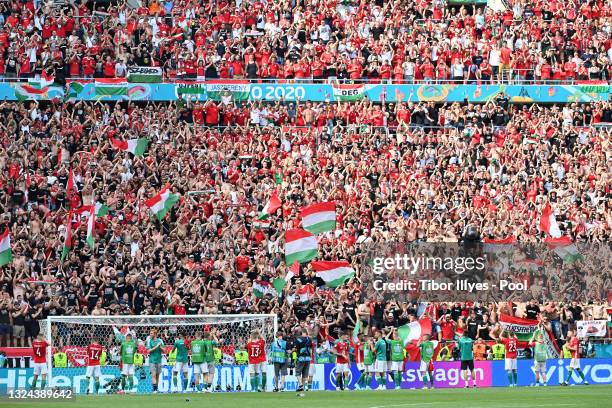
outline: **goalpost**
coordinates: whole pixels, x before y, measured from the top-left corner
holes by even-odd
[[[120,379],[120,365],[119,347],[124,335],[129,331],[137,343],[139,352],[144,358],[143,364],[135,367],[133,392],[143,393],[152,392],[152,381],[148,365],[148,358],[144,344],[152,329],[156,328],[165,345],[162,360],[162,368],[157,380],[160,393],[177,391],[172,382],[172,361],[168,361],[168,354],[176,340],[183,333],[189,341],[198,333],[214,332],[219,343],[215,349],[216,357],[214,375],[212,382],[214,388],[221,390],[231,389],[250,390],[248,366],[236,364],[234,358],[236,350],[244,350],[252,331],[258,331],[263,337],[267,345],[271,344],[277,331],[277,320],[275,314],[242,314],[240,315],[190,315],[104,316],[58,316],[48,317],[45,324],[41,328],[49,345],[47,356],[49,371],[48,385],[54,387],[72,387],[77,394],[93,390],[91,382],[86,381],[87,347],[95,337],[104,348],[105,352],[101,366],[100,388],[99,393],[113,393],[118,391],[117,385]],[[68,358],[67,367],[54,367],[53,353],[64,352]],[[188,391],[193,391],[192,387],[195,377],[191,363],[188,369]],[[271,375],[267,381],[271,385]]]

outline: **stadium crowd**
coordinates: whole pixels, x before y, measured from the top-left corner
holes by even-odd
[[[606,102],[562,106],[511,105],[503,95],[485,105],[416,103],[379,105],[369,102],[317,104],[297,102],[196,102],[185,100],[167,104],[60,102],[1,102],[0,208],[2,231],[11,230],[13,263],[0,268],[0,341],[23,346],[39,331],[38,320],[55,315],[194,314],[276,312],[285,328],[322,319],[339,330],[350,327],[359,316],[369,316],[369,325],[399,324],[410,306],[362,296],[357,253],[362,245],[389,241],[452,242],[461,239],[468,225],[476,226],[483,238],[511,238],[532,244],[545,238],[537,225],[546,199],[551,202],[562,233],[579,242],[608,243],[610,238],[609,171],[611,104]],[[285,290],[283,298],[254,297],[252,282],[285,277],[283,231],[299,225],[298,211],[306,204],[335,200],[337,209],[337,231],[320,235],[320,259],[349,259],[357,269],[357,278],[333,292],[306,265]],[[573,321],[588,313],[599,316],[610,284],[609,265],[596,265],[596,275],[583,277],[593,290],[583,299],[568,299],[562,304],[541,304],[542,316],[555,322],[555,331],[560,338]],[[94,251],[86,244],[86,217],[67,217],[68,211],[98,202],[109,207],[110,213],[96,218]],[[182,198],[160,222],[143,202],[155,195],[166,184]],[[141,137],[149,138],[147,153],[140,158],[114,147],[108,138],[123,140]],[[254,222],[273,191],[278,192],[283,204],[264,227]],[[461,303],[451,315],[459,328],[461,317],[469,317],[471,304]],[[72,246],[62,261],[67,219],[72,219]],[[489,306],[477,313],[495,324],[495,311]],[[73,172],[76,188],[67,196],[69,173]],[[581,301],[581,311],[568,304],[570,300]],[[537,302],[544,302],[541,292],[532,292]]]
[[[162,67],[167,78],[306,79],[336,78],[349,80],[427,82],[568,81],[609,81],[612,75],[611,5],[605,0],[573,1],[512,0],[506,3],[512,8],[497,12],[483,4],[448,5],[445,0],[393,1],[260,1],[171,1],[145,0],[138,3],[128,1],[98,2],[78,0],[65,5],[27,0],[0,3],[0,76],[26,78],[45,72],[61,82],[68,78],[125,77],[129,66],[147,66]]]

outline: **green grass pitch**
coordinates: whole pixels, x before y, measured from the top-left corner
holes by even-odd
[[[0,406],[20,408],[31,407],[60,406],[68,408],[97,408],[101,407],[124,408],[193,408],[197,407],[224,408],[264,408],[268,407],[283,408],[408,408],[413,407],[436,408],[443,407],[462,408],[527,408],[580,407],[597,408],[612,407],[612,384],[599,386],[541,387],[462,389],[411,390],[365,391],[336,392],[326,391],[306,392],[304,397],[298,397],[295,392],[273,393],[164,394],[148,395],[117,395],[77,396],[73,402],[10,402],[6,400],[0,401]]]

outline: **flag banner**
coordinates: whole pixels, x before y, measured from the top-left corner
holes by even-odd
[[[398,335],[402,340],[405,347],[408,344],[413,341],[420,341],[424,335],[431,335],[432,331],[432,324],[431,319],[427,318],[423,318],[416,321],[411,322],[398,328]]]
[[[334,83],[332,84],[334,100],[341,101],[357,101],[363,99],[365,95],[365,84],[342,84]]]
[[[302,220],[302,228],[307,231],[316,234],[336,230],[336,206],[335,202],[324,202],[311,205],[302,209],[300,213],[300,216]]]
[[[206,90],[207,98],[212,100],[219,101],[227,99],[231,101],[243,101],[248,100],[250,95],[251,85],[249,81],[235,81],[229,82],[209,80],[210,81],[206,81]]]
[[[563,262],[571,264],[583,259],[582,254],[578,250],[576,246],[571,239],[567,236],[556,238],[546,238],[545,242]]]
[[[278,195],[278,191],[273,191],[268,202],[264,207],[262,211],[257,218],[260,220],[265,220],[271,215],[275,213],[282,205],[282,203]]]
[[[548,355],[558,359],[560,351],[555,339],[553,333],[540,326],[539,321],[515,317],[502,313],[500,315],[499,322],[503,330],[514,332],[519,340],[519,347],[525,348],[535,333],[540,331],[544,336],[544,341],[547,349]]]
[[[11,245],[10,232],[7,228],[0,237],[0,266],[6,265],[12,262],[13,259]]]
[[[577,335],[579,338],[596,337],[602,337],[606,336],[607,330],[607,320],[580,320],[576,322],[577,330]]]
[[[334,288],[342,285],[356,274],[354,270],[347,261],[314,261],[310,264],[317,273],[317,276],[324,280],[327,286]]]
[[[128,83],[125,79],[121,78],[96,78],[95,81],[95,96],[128,96]]]
[[[161,67],[151,67],[137,66],[127,67],[127,78],[128,82],[137,83],[161,83],[163,79],[163,72]]]
[[[256,298],[262,298],[267,295],[275,296],[277,295],[276,291],[271,283],[266,281],[258,280],[253,282],[253,292]]]
[[[511,236],[503,239],[493,239],[485,238],[483,239],[484,247],[484,251],[488,253],[492,253],[507,252],[514,250],[514,244],[516,243],[516,239]]]
[[[131,153],[135,156],[139,157],[144,155],[147,149],[149,143],[148,139],[144,138],[139,138],[131,139],[124,141],[119,140],[112,137],[108,137],[111,143],[117,149]]]
[[[180,200],[180,196],[177,194],[172,194],[169,186],[165,186],[159,193],[153,197],[145,201],[145,205],[156,215],[159,220],[162,220],[170,209]]]
[[[557,222],[553,211],[549,202],[548,201],[542,211],[540,221],[540,230],[544,232],[548,235],[554,238],[558,238],[562,235]]]
[[[318,254],[318,245],[315,237],[310,233],[302,229],[291,229],[286,232],[285,237],[285,262],[287,265],[292,264],[296,261],[300,263],[305,263],[315,258]]]

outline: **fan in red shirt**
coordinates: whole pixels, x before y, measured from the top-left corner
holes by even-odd
[[[266,346],[265,341],[258,331],[254,331],[251,335],[251,337],[246,347],[248,356],[249,364],[250,381],[252,390],[256,390],[260,392],[265,390],[267,376],[266,375]]]
[[[34,374],[32,380],[32,389],[35,389],[37,384],[37,380],[40,375],[41,378],[41,389],[44,389],[46,385],[46,378],[48,370],[47,359],[47,351],[48,343],[44,340],[44,336],[41,332],[37,337],[32,343],[33,354],[34,368]]]
[[[510,385],[510,387],[514,387],[518,386],[517,363],[517,350],[518,340],[514,332],[510,331],[508,333],[508,337],[504,337],[502,332],[500,339],[505,347],[505,370],[507,374]]]
[[[89,383],[91,378],[94,377],[94,393],[97,394],[99,389],[99,377],[101,376],[100,363],[100,359],[102,354],[104,350],[103,346],[99,344],[98,340],[94,338],[91,343],[87,348],[87,354],[88,360],[86,372],[87,389],[87,393],[89,393]]]
[[[581,378],[584,385],[589,385],[585,378],[585,376],[580,367],[580,342],[574,331],[570,330],[567,335],[566,341],[567,347],[571,353],[571,359],[569,368],[567,376],[565,381],[560,385],[567,386],[570,379],[574,371],[575,370]]]

